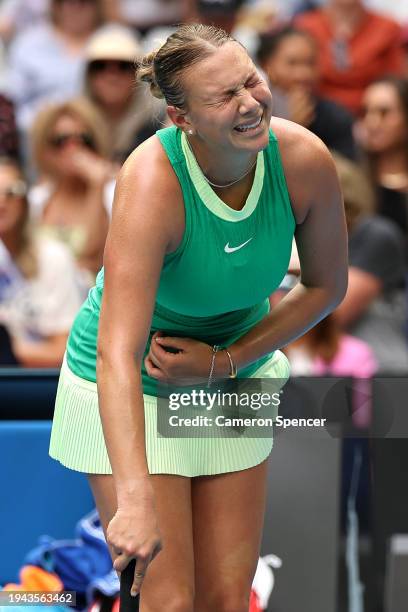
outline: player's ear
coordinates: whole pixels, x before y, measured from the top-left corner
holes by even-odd
[[[170,106],[170,104],[167,108],[167,112],[170,119],[174,125],[189,134],[193,134],[194,130],[190,121],[187,113],[183,110],[175,106]]]

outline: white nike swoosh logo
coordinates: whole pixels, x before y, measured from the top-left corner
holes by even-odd
[[[240,245],[239,245],[235,247],[231,247],[229,246],[229,242],[225,245],[224,250],[227,253],[231,253],[240,249],[250,242],[253,238],[252,236],[250,239]]]

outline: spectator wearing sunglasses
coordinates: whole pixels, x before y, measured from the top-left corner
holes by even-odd
[[[151,96],[147,96],[144,84],[136,86],[135,79],[135,62],[141,55],[141,49],[135,36],[131,30],[118,24],[112,24],[103,27],[93,36],[87,49],[87,61],[85,73],[85,94],[96,106],[104,118],[109,129],[110,153],[112,159],[120,163],[124,161],[132,150],[147,138],[154,134],[159,125],[159,117],[164,117],[164,106],[151,102]]]
[[[33,217],[41,227],[43,233],[51,234],[66,242],[75,256],[82,275],[85,292],[102,263],[102,257],[110,216],[110,212],[113,195],[113,166],[107,158],[109,137],[104,120],[86,99],[77,99],[63,104],[59,104],[43,109],[34,122],[32,133],[32,146],[34,161],[41,177],[39,183],[30,191],[29,198]]]
[[[102,20],[101,0],[51,0],[50,6],[49,19],[43,23],[27,29],[15,38],[10,47],[8,72],[3,88],[15,104],[18,128],[24,133],[28,130],[36,113],[46,103],[53,101],[64,101],[80,93],[85,49],[91,35],[100,24]]]
[[[0,157],[0,357],[2,365],[17,363],[29,367],[55,367],[61,364],[69,329],[80,304],[80,295],[75,264],[69,251],[62,243],[35,235],[29,221],[26,184],[20,168],[15,160]]]

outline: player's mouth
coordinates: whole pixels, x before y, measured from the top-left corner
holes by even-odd
[[[263,118],[263,113],[259,118],[249,123],[241,124],[238,126],[234,127],[234,130],[241,133],[252,132],[256,131],[259,127],[261,123]]]

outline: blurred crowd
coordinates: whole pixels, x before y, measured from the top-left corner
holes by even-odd
[[[301,124],[319,136],[332,151],[343,191],[349,236],[349,288],[342,304],[304,337],[284,348],[291,361],[293,375],[344,375],[366,379],[378,374],[408,374],[407,277],[408,253],[408,3],[393,3],[383,0],[0,0],[0,364],[33,367],[53,367],[61,364],[68,332],[77,310],[102,264],[104,244],[109,224],[116,172],[132,150],[166,123],[165,106],[134,83],[135,60],[159,44],[180,22],[193,21],[216,24],[231,32],[248,50],[271,86],[275,115]],[[295,248],[290,269],[279,290],[270,298],[273,306],[300,278]]]

